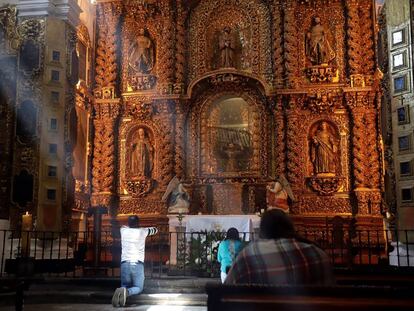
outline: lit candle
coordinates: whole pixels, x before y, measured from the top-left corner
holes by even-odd
[[[32,229],[32,215],[30,214],[26,211],[26,214],[22,215],[22,231],[31,231]]]
[[[260,212],[262,214],[266,211],[263,209],[261,209]]]

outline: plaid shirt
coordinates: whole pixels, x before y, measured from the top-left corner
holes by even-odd
[[[313,245],[300,242],[295,239],[280,239],[276,240],[271,239],[267,240],[261,240],[251,243],[245,248],[241,252],[230,270],[226,279],[225,284],[261,284],[278,285],[282,284],[297,285],[307,284],[322,285],[328,285],[334,283],[332,268],[328,257],[325,252]]]

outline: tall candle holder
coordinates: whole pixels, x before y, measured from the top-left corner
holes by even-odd
[[[22,257],[26,257],[30,256],[30,251],[32,224],[32,216],[27,210],[26,213],[22,215],[21,237],[21,252],[20,252]]]

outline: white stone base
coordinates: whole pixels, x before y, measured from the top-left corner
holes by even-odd
[[[414,267],[414,244],[407,244],[400,242],[399,242],[397,246],[397,242],[391,242],[391,244],[394,248],[394,250],[393,251],[389,253],[389,264],[392,266],[407,266]]]

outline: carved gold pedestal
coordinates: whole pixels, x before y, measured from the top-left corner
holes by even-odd
[[[337,177],[322,177],[316,176],[318,177],[312,177],[308,178],[308,182],[311,188],[320,195],[326,196],[328,195],[332,195],[336,192],[337,192],[340,187],[341,183],[341,178]]]
[[[212,186],[213,190],[213,214],[242,214],[242,184],[215,184]]]
[[[314,83],[319,82],[338,82],[337,72],[337,68],[336,68],[332,66],[322,65],[318,65],[316,66],[312,66],[305,69],[305,72],[307,77],[310,81]]]

